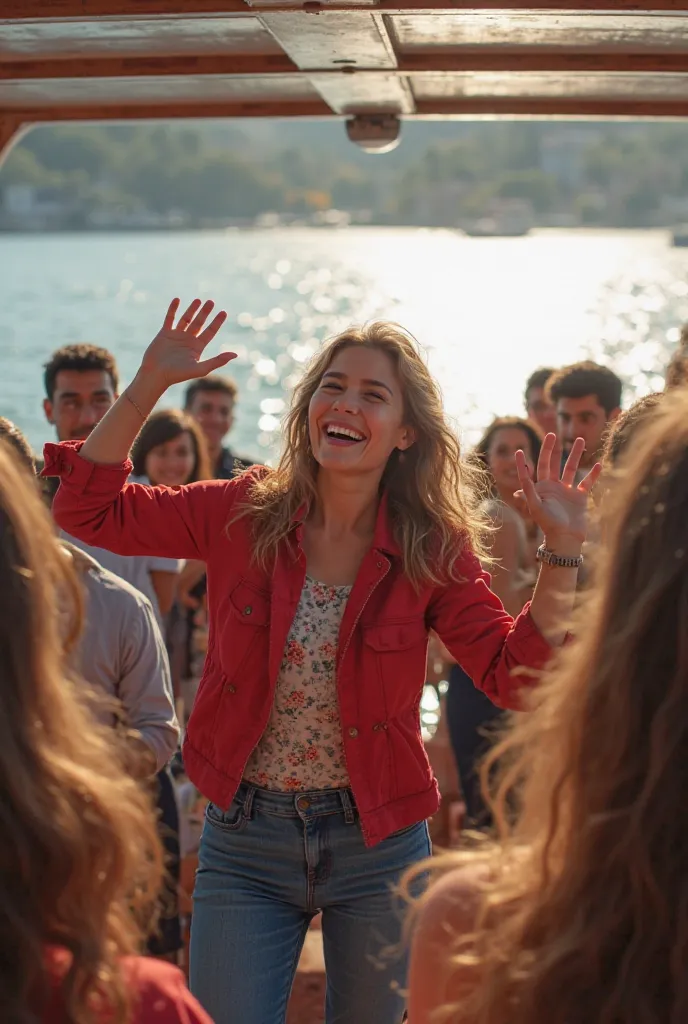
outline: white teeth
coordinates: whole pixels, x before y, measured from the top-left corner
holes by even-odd
[[[349,437],[353,440],[358,441],[364,440],[364,435],[347,427],[335,425],[329,425],[326,429],[328,436],[339,435]]]

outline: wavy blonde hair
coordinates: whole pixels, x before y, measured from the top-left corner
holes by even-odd
[[[599,551],[596,582],[579,616],[577,642],[564,651],[532,696],[532,711],[518,716],[483,766],[484,787],[496,765],[501,776],[491,799],[499,836],[441,860],[437,870],[462,865],[477,889],[478,914],[472,935],[455,936],[447,948],[448,970],[472,967],[476,982],[468,999],[437,1014],[437,1020],[486,1024],[684,1024],[688,1018],[688,834],[685,815],[688,790],[688,393],[664,398],[623,455],[605,515],[605,552]]]
[[[295,515],[303,505],[310,506],[317,500],[317,463],[311,451],[308,422],[309,404],[325,372],[341,350],[358,346],[384,353],[390,360],[400,380],[403,392],[405,423],[415,431],[415,443],[401,455],[393,451],[383,475],[382,487],[388,494],[390,516],[396,538],[402,552],[404,572],[414,585],[443,583],[452,576],[454,561],[464,547],[482,554],[486,520],[478,505],[487,490],[484,474],[477,463],[463,458],[459,442],[446,420],[439,386],[430,373],[412,336],[396,324],[380,321],[349,329],[328,342],[315,357],[295,389],[290,410],[284,425],[285,445],[278,466],[256,481],[240,514],[251,514],[255,528],[254,555],[260,566],[270,565],[278,547],[292,530]]]
[[[71,561],[57,542],[33,477],[4,439],[0,441],[0,771],[0,1003],[4,1024],[35,1024],[51,995],[50,949],[66,951],[67,966],[52,977],[67,1024],[93,1024],[107,1006],[112,1024],[122,1024],[129,1019],[128,997],[119,967],[120,956],[139,951],[161,882],[162,854],[149,798],[123,770],[112,731],[99,724],[87,705],[86,684],[73,677],[68,666],[82,626],[82,593]]]

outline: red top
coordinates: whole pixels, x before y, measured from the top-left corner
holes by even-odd
[[[125,984],[132,1003],[132,1012],[128,1024],[213,1024],[212,1020],[187,989],[183,975],[179,969],[168,963],[150,958],[132,957],[123,959],[122,966]],[[59,956],[52,959],[51,972],[54,982],[52,996],[43,1017],[43,1024],[64,1024],[64,1006],[62,1002],[59,982],[63,970]],[[108,1024],[109,1014],[104,1012],[101,1024]]]
[[[58,526],[86,542],[126,555],[151,555],[202,560],[207,563],[209,628],[208,653],[183,748],[188,775],[205,797],[223,809],[229,808],[249,757],[267,724],[287,639],[305,580],[306,562],[300,545],[302,524],[296,516],[290,538],[281,545],[272,571],[264,571],[253,562],[250,517],[228,524],[260,468],[228,481],[207,481],[174,488],[127,484],[131,462],[114,467],[93,464],[79,456],[80,441],[45,445],[45,475],[59,475],[62,481],[52,507]],[[528,605],[514,621],[489,588],[490,578],[471,551],[456,554],[460,582],[415,588],[404,574],[400,552],[381,501],[372,548],[364,558],[349,597],[339,632],[337,687],[346,762],[367,845],[433,814],[440,801],[421,737],[419,704],[425,679],[428,632],[433,629],[476,684],[499,706],[516,707],[522,678],[511,673],[518,667],[541,668],[552,652],[529,615]]]

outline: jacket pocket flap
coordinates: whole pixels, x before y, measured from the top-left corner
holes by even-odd
[[[270,594],[258,591],[241,579],[230,592],[230,600],[234,613],[245,625],[262,626],[268,624],[270,611]]]
[[[423,643],[428,637],[428,631],[425,624],[421,619],[404,622],[382,624],[365,628],[364,637],[366,643],[375,650],[380,652],[405,650]]]

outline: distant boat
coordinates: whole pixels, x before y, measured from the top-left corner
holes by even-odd
[[[531,225],[523,220],[510,217],[503,218],[499,217],[495,218],[490,217],[480,219],[464,227],[465,234],[471,237],[524,237],[530,233]]]
[[[688,224],[682,225],[674,229],[672,233],[672,244],[676,247],[688,247]]]
[[[499,201],[482,217],[463,225],[466,234],[472,237],[522,237],[528,235],[534,223],[533,205],[526,201],[514,199]]]

